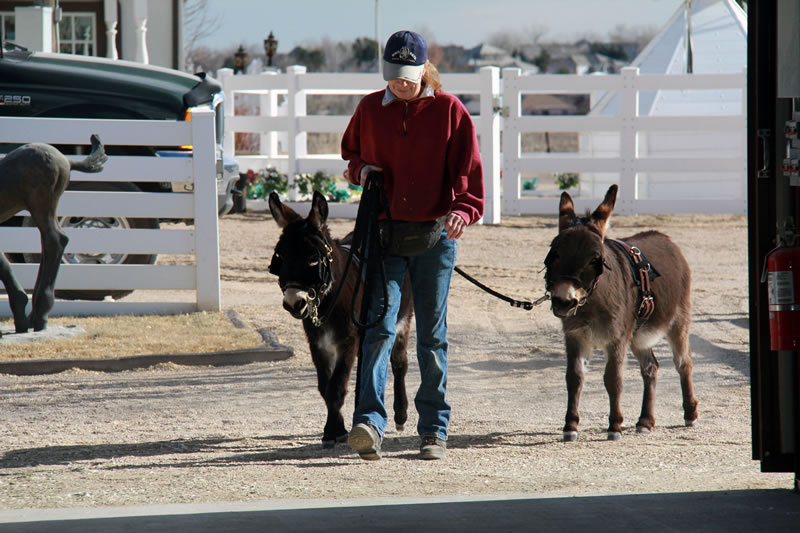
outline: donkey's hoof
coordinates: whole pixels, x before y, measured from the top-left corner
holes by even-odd
[[[396,431],[399,433],[403,432],[405,427],[405,424],[400,423],[396,423],[395,426]]]
[[[691,420],[685,419],[685,421],[684,422],[686,427],[695,427],[697,420]]]
[[[563,431],[562,440],[565,442],[572,442],[576,441],[578,436],[578,432],[576,431]]]
[[[636,426],[636,433],[644,435],[648,435],[651,433],[651,429],[650,429],[645,426]]]
[[[323,437],[322,444],[323,449],[330,449],[334,448],[337,443],[343,443],[347,442],[348,434],[349,433],[345,433],[339,436],[334,439],[330,439]]]
[[[622,436],[621,432],[613,431],[609,431],[607,434],[607,440],[612,441],[616,441],[621,440]]]

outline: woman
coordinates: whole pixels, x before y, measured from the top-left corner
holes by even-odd
[[[443,92],[437,69],[427,60],[427,43],[421,35],[408,31],[398,31],[387,40],[384,55],[384,79],[389,83],[386,89],[365,96],[360,102],[343,136],[342,157],[349,162],[346,174],[353,183],[363,185],[370,171],[382,171],[391,220],[405,222],[440,222],[431,248],[419,255],[387,254],[384,259],[389,300],[385,305],[382,286],[373,290],[368,301],[369,323],[374,322],[386,305],[386,315],[376,326],[366,330],[363,340],[359,396],[348,443],[364,460],[380,459],[380,449],[388,419],[384,403],[384,394],[402,284],[407,271],[411,281],[416,319],[417,354],[421,375],[421,384],[415,398],[419,418],[417,430],[421,438],[420,454],[423,459],[445,458],[451,407],[445,400],[448,350],[446,317],[449,288],[457,253],[457,241],[467,226],[481,219],[484,206],[483,173],[475,130],[468,112],[456,97]]]

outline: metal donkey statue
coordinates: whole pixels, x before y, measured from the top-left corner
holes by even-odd
[[[0,161],[0,222],[4,222],[23,210],[27,210],[38,228],[41,236],[41,258],[32,298],[32,308],[30,316],[26,315],[28,296],[15,278],[5,255],[0,250],[0,278],[6,288],[17,334],[27,332],[29,328],[39,331],[46,329],[49,314],[54,304],[55,281],[68,237],[59,226],[56,216],[58,203],[69,182],[71,170],[94,173],[101,170],[107,158],[99,136],[91,135],[91,152],[85,159],[78,161],[69,160],[60,152],[49,144],[35,143],[27,144],[15,149]]]

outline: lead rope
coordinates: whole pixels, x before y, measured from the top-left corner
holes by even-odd
[[[381,173],[375,172],[370,172],[365,183],[357,214],[353,237],[353,241],[348,262],[355,252],[361,257],[361,269],[353,292],[351,310],[351,319],[356,326],[362,330],[374,327],[385,318],[388,306],[388,292],[385,268],[383,262],[383,250],[378,229],[379,217],[382,206],[386,206],[387,217],[390,221],[383,184],[383,177]],[[382,283],[384,304],[378,316],[373,322],[367,323],[367,300],[376,269],[380,272]],[[362,295],[361,317],[356,318],[355,313],[358,290],[363,281],[364,287]]]
[[[532,310],[534,306],[537,306],[550,298],[549,292],[547,292],[540,298],[533,302],[522,300],[516,300],[502,294],[488,287],[466,273],[459,267],[455,265],[454,270],[463,277],[489,294],[509,303],[513,307],[522,308],[528,311]]]
[[[356,318],[355,314],[356,302],[359,286],[373,274],[377,263],[379,264],[381,276],[384,282],[384,302],[388,302],[388,289],[386,289],[386,276],[382,261],[383,251],[379,240],[377,228],[378,218],[381,208],[381,201],[385,205],[385,192],[382,185],[382,174],[375,172],[370,172],[365,183],[358,209],[352,238],[346,262],[341,275],[342,282],[338,286],[336,291],[332,296],[326,310],[318,320],[320,324],[326,321],[332,312],[344,286],[344,282],[354,261],[354,257],[358,258],[360,267],[356,280],[351,303],[351,319],[356,326],[361,329],[373,327],[386,316],[386,305],[374,323],[366,324],[367,317],[362,310],[362,317]]]
[[[383,251],[378,228],[380,214],[382,206],[386,206],[387,219],[391,220],[385,193],[382,172],[368,172],[359,204],[353,236],[353,241],[348,261],[348,266],[354,253],[360,254],[361,265],[353,293],[351,308],[351,320],[359,329],[359,343],[357,357],[354,408],[358,408],[361,386],[363,342],[366,329],[373,327],[385,318],[388,306],[388,291],[386,275],[383,259]],[[383,300],[384,304],[379,315],[374,322],[368,324],[369,296],[373,286],[376,267],[379,269],[382,280]],[[358,289],[363,280],[363,286],[360,318],[356,318],[355,313]]]

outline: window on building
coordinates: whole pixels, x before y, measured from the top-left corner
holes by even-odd
[[[2,28],[3,34],[3,38],[8,41],[14,41],[16,37],[15,32],[15,18],[13,12],[0,12],[0,28]]]
[[[97,42],[95,28],[95,13],[69,12],[64,12],[59,27],[59,52],[64,53],[82,55],[97,55]]]

